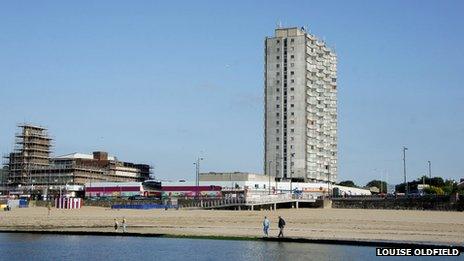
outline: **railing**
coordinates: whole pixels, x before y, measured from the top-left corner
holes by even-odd
[[[197,200],[186,204],[182,204],[182,207],[196,207],[207,208],[218,207],[222,207],[230,205],[240,205],[246,203],[245,199],[243,198],[222,198],[220,199],[213,199]]]
[[[317,196],[309,193],[297,194],[292,195],[288,193],[283,193],[281,194],[273,194],[269,195],[257,194],[249,195],[245,198],[239,197],[229,198],[203,199],[199,199],[183,203],[179,203],[184,207],[191,207],[210,208],[221,207],[234,206],[248,204],[269,204],[287,202],[294,200],[315,200]]]
[[[246,198],[246,203],[255,204],[271,203],[281,201],[288,201],[292,199],[292,198],[290,194],[276,194],[274,195],[263,195],[259,196],[251,197]]]
[[[348,195],[342,196],[344,195],[336,196],[331,196],[332,199],[337,200],[374,200],[395,199],[447,199],[450,197],[447,195],[393,195],[390,194],[386,195]]]
[[[316,196],[312,194],[304,193],[302,194],[292,194],[294,195],[288,194],[284,194],[268,195],[256,197],[249,197],[246,199],[246,203],[255,204],[262,204],[279,202],[283,201],[298,200],[315,200]]]
[[[296,200],[313,200],[317,198],[317,196],[313,194],[305,193],[301,194],[296,194],[292,195],[292,198]]]

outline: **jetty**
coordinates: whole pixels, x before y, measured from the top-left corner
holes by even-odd
[[[228,198],[212,200],[200,200],[183,206],[183,208],[217,209],[242,210],[261,210],[259,209],[275,210],[279,208],[291,208],[310,207],[314,208],[323,206],[323,199],[318,199],[312,195],[301,195],[279,194],[272,195],[266,195],[252,196],[241,198]]]

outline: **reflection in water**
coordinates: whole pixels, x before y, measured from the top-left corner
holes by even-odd
[[[375,247],[344,246],[338,245],[295,243],[269,242],[265,241],[242,241],[220,240],[155,238],[110,236],[76,236],[0,233],[0,260],[101,260],[181,260],[249,260],[354,260],[375,258]],[[389,260],[398,260],[399,258],[389,258]]]

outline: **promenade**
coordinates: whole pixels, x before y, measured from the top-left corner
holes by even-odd
[[[286,221],[285,236],[290,237],[313,239],[366,240],[400,241],[417,243],[453,244],[464,245],[464,213],[458,212],[395,210],[332,209],[278,209],[274,211],[239,211],[205,210],[117,210],[97,207],[86,207],[74,210],[52,209],[50,217],[45,207],[33,207],[22,209],[15,209],[9,212],[0,212],[0,230],[40,230],[113,232],[114,217],[120,222],[124,216],[128,221],[128,232],[143,233],[155,233],[182,236],[213,236],[246,237],[262,237],[261,221],[267,215],[271,221],[270,236],[276,236],[278,232],[277,225],[277,218],[280,214]]]

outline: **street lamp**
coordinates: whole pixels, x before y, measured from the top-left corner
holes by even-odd
[[[431,179],[432,178],[431,169],[431,161],[428,161],[429,178]]]
[[[403,147],[403,165],[404,175],[405,191],[405,195],[408,195],[409,191],[409,187],[407,182],[406,167],[406,150],[407,150],[409,149],[404,146]]]
[[[269,182],[268,190],[269,192],[269,196],[271,193],[271,167],[272,161],[269,161],[268,164],[268,174],[269,178],[268,176]]]
[[[294,170],[293,166],[294,162],[294,157],[295,153],[291,153],[290,171],[290,194],[293,195],[292,184],[293,168]]]
[[[327,173],[327,195],[330,196],[330,186],[329,188],[330,182],[330,169],[329,164],[326,165]]]
[[[31,188],[30,197],[32,198],[33,193],[34,189],[34,185],[35,179],[31,179]]]
[[[199,157],[197,157],[197,159],[195,163],[193,163],[196,167],[196,183],[195,181],[196,189],[196,196],[198,196],[199,190],[199,182],[200,166],[200,161],[201,161],[205,158]]]

